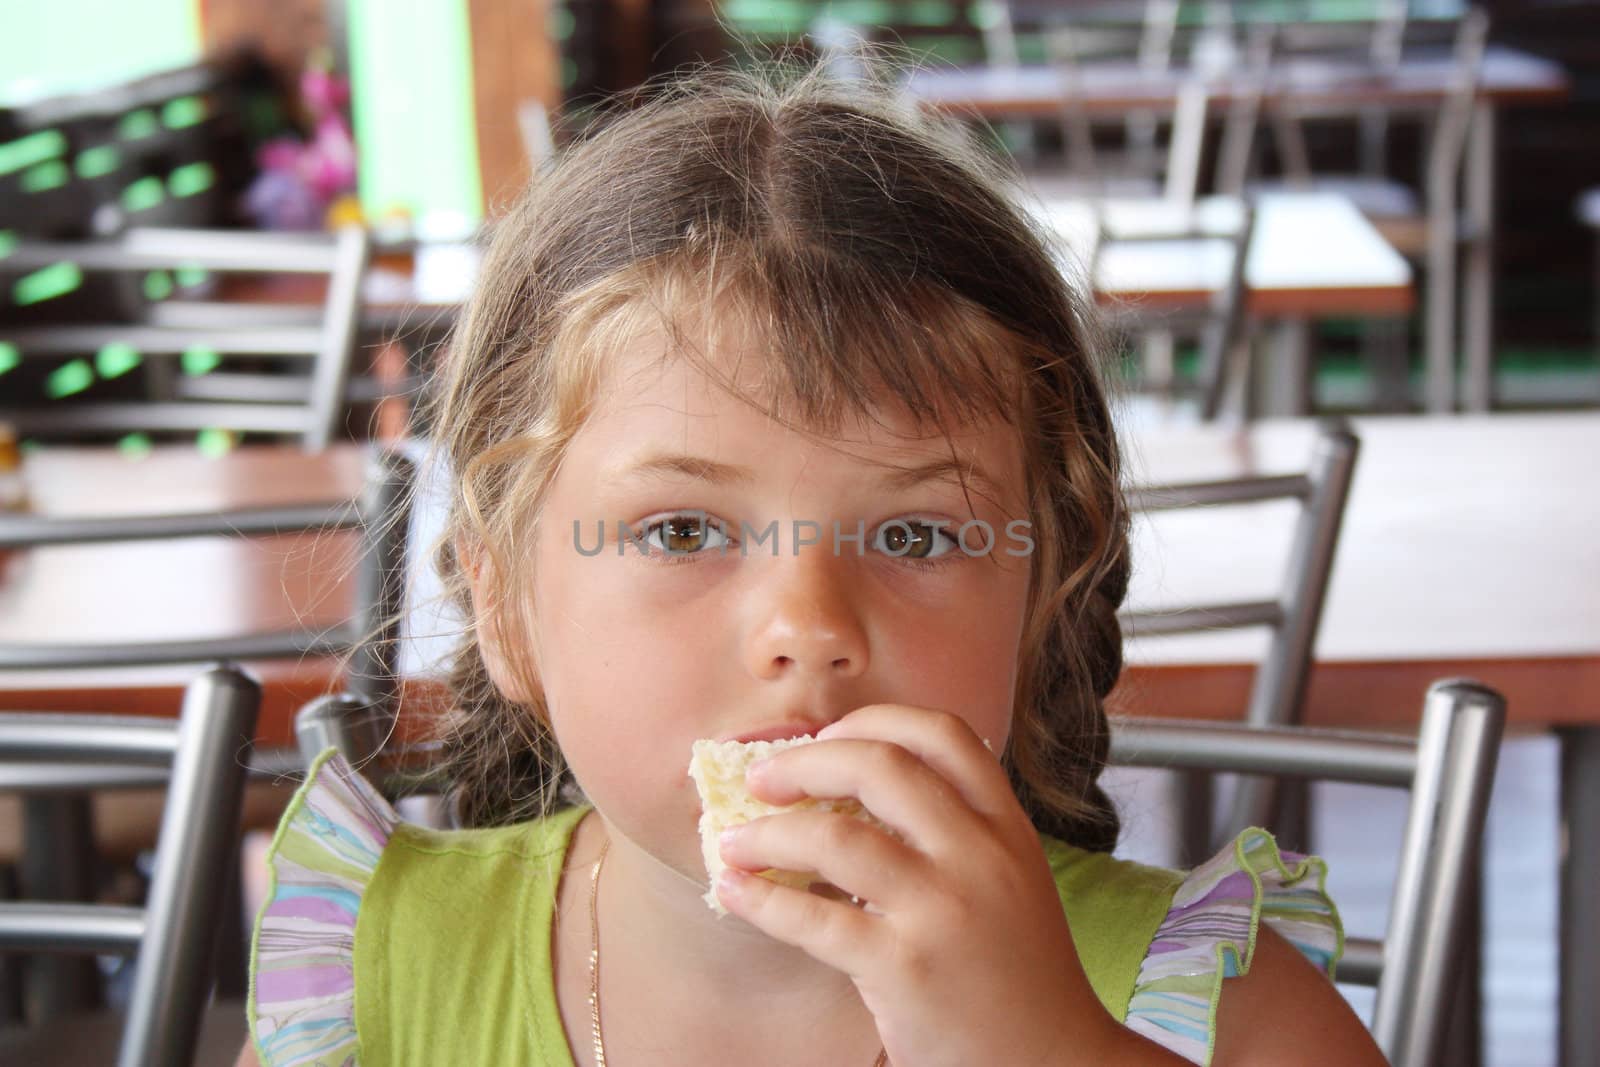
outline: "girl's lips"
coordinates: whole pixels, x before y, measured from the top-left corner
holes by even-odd
[[[813,735],[827,724],[822,723],[788,722],[722,738],[722,742],[733,741],[744,743],[763,741],[787,740],[798,737]]]

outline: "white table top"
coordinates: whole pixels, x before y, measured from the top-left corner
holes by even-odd
[[[1438,417],[1376,417],[1351,420],[1361,446],[1315,653],[1318,661],[1478,660],[1573,655],[1600,664],[1600,437],[1600,413]],[[1152,514],[1135,522],[1135,573],[1128,604],[1140,608],[1274,597],[1281,587],[1297,505],[1293,501]],[[1125,433],[1129,483],[1173,482],[1305,470],[1316,430],[1308,419],[1259,422],[1246,431],[1207,427],[1151,428]],[[1266,632],[1241,630],[1132,640],[1127,652],[1130,663],[1237,663],[1258,661],[1266,646]]]
[[[1256,225],[1246,262],[1246,284],[1253,292],[1328,290],[1410,289],[1412,268],[1348,199],[1336,194],[1284,192],[1259,196]],[[1225,236],[1238,230],[1242,206],[1234,197],[1211,197],[1200,200],[1191,211],[1159,199],[1107,200],[1100,205],[1109,241],[1101,251],[1094,280],[1097,291],[1116,296],[1215,291],[1223,286],[1232,260],[1231,246],[1226,237],[1120,243],[1115,238],[1193,229]],[[1036,209],[1041,220],[1059,236],[1063,267],[1080,277],[1095,240],[1095,206],[1088,200],[1051,200]]]

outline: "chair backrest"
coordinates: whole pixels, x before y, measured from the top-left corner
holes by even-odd
[[[352,652],[351,683],[370,698],[383,701],[391,694],[396,631],[403,601],[409,494],[414,465],[398,452],[374,449],[369,456],[365,490],[359,500],[285,507],[188,514],[76,518],[0,513],[0,549],[117,541],[142,541],[189,537],[236,537],[347,530],[359,531],[363,539],[354,617],[329,631],[303,628],[231,637],[121,644],[0,644],[0,669],[63,669],[234,660],[276,659]]]
[[[1238,224],[1224,233],[1198,224],[1191,205],[1177,204],[1186,224],[1178,226],[1142,226],[1130,232],[1112,228],[1106,209],[1096,211],[1096,229],[1088,258],[1091,278],[1099,278],[1104,257],[1114,248],[1135,245],[1160,246],[1165,252],[1177,242],[1185,246],[1181,253],[1202,254],[1206,247],[1224,243],[1228,254],[1226,271],[1204,305],[1171,307],[1140,299],[1103,310],[1106,324],[1119,334],[1151,336],[1156,333],[1169,338],[1176,333],[1194,333],[1200,337],[1201,356],[1198,383],[1201,416],[1209,422],[1221,414],[1229,369],[1247,336],[1248,323],[1246,268],[1255,232],[1258,208],[1250,197],[1240,197]]]
[[[1062,83],[1061,117],[1069,172],[1105,182],[1107,169],[1094,142],[1094,126],[1106,120],[1085,108],[1086,80],[1094,75],[1094,63],[1108,61],[1160,82],[1171,80],[1174,11],[1151,4],[1166,13],[1147,24],[1139,36],[1064,24],[1053,27],[1046,39]],[[1192,204],[1200,191],[1206,136],[1213,110],[1207,76],[1191,67],[1176,85],[1172,105],[1162,112],[1141,106],[1115,116],[1124,127],[1127,150],[1126,168],[1135,176],[1162,176],[1161,195],[1179,204]],[[1271,33],[1260,26],[1249,33],[1244,54],[1231,63],[1230,101],[1221,118],[1221,137],[1211,176],[1215,192],[1232,196],[1242,192],[1254,152],[1257,126],[1271,65]],[[1161,129],[1167,130],[1166,144],[1160,145]]]
[[[1338,980],[1377,987],[1372,1029],[1380,1048],[1395,1067],[1429,1067],[1437,1063],[1468,931],[1467,889],[1480,864],[1480,844],[1505,716],[1503,697],[1474,681],[1456,679],[1434,683],[1425,698],[1420,729],[1415,740],[1388,734],[1115,717],[1111,727],[1111,761],[1116,764],[1361,783],[1410,789],[1411,799],[1383,940],[1348,938]]]
[[[432,741],[391,744],[396,728],[395,705],[382,706],[354,692],[320,696],[302,706],[295,715],[296,752],[283,754],[283,760],[293,766],[261,767],[261,771],[277,770],[289,774],[306,771],[320,753],[329,747],[335,749],[410,821],[442,829],[459,828],[449,801],[449,786],[435,757],[440,743]]]
[[[1061,22],[1048,27],[1045,38],[1050,58],[1062,81],[1061,122],[1069,172],[1090,180],[1105,181],[1111,177],[1093,138],[1097,118],[1085,108],[1084,80],[1093,75],[1096,64],[1131,65],[1146,73],[1163,73],[1170,65],[1172,33],[1166,20],[1158,18],[1154,26],[1101,28]],[[1173,105],[1163,113],[1141,108],[1119,115],[1128,145],[1127,164],[1137,177],[1164,176],[1163,195],[1179,201],[1192,202],[1196,192],[1207,116],[1207,95],[1203,82],[1191,78],[1180,90]],[[1165,151],[1158,143],[1161,128],[1168,130]],[[1154,3],[1150,10],[1166,9]]]
[[[119,771],[132,771],[131,780],[143,784],[154,767],[169,781],[146,904],[141,908],[80,903],[0,901],[0,952],[137,955],[118,1067],[172,1067],[191,1063],[210,990],[212,951],[224,919],[222,904],[236,847],[246,767],[260,703],[259,683],[236,669],[222,665],[199,676],[185,691],[180,717],[170,720],[144,716],[0,713],[0,789],[29,793],[85,790],[120,785]]]
[[[249,62],[208,62],[164,71],[127,82],[0,107],[0,143],[9,143],[11,159],[0,165],[0,230],[43,239],[74,239],[117,232],[130,226],[209,226],[233,215],[233,202],[250,178],[248,121],[252,76]]]
[[[1311,668],[1317,633],[1359,448],[1358,437],[1339,420],[1327,422],[1316,443],[1310,468],[1306,473],[1131,489],[1127,495],[1134,511],[1151,512],[1200,506],[1245,504],[1280,499],[1296,499],[1302,504],[1293,533],[1287,572],[1280,596],[1271,600],[1195,605],[1175,610],[1147,611],[1124,610],[1118,617],[1129,636],[1143,637],[1260,626],[1272,628],[1272,640],[1265,658],[1255,672],[1245,721],[1254,727],[1298,724]],[[1234,810],[1221,835],[1228,836],[1247,825],[1269,825],[1274,796],[1271,779],[1243,778],[1235,795]]]
[[[78,361],[84,384],[121,375],[143,360],[156,395],[116,400],[8,401],[0,415],[26,435],[101,435],[146,431],[196,431],[210,428],[288,436],[312,451],[326,446],[342,428],[348,379],[358,331],[362,281],[369,257],[369,240],[363,228],[351,226],[332,236],[211,230],[135,229],[112,240],[80,242],[19,242],[0,255],[0,270],[15,276],[16,307],[0,306],[0,346],[19,357]],[[82,322],[79,314],[51,316],[53,301],[70,295],[89,276],[110,275],[134,286],[118,322]],[[265,299],[224,303],[189,298],[210,287],[211,273],[307,276],[314,281],[309,291],[286,294],[267,285],[258,295]],[[181,357],[219,365],[234,357],[286,361],[306,371],[297,375],[244,375],[223,369],[196,376],[173,373]],[[327,282],[324,294],[314,291],[317,279]],[[141,294],[166,298],[148,305]]]
[[[1431,216],[1452,228],[1456,214],[1457,188],[1463,168],[1466,144],[1470,130],[1487,39],[1489,22],[1488,15],[1479,7],[1468,9],[1458,25],[1453,50],[1453,66],[1450,90],[1441,107],[1428,146],[1426,161],[1426,190],[1427,208]]]
[[[1364,69],[1377,78],[1391,78],[1399,74],[1407,30],[1407,5],[1399,0],[1380,0],[1372,21],[1326,25],[1285,25],[1276,28],[1272,38],[1272,63],[1275,68],[1291,67],[1296,63],[1323,62]],[[1460,173],[1488,32],[1488,17],[1482,9],[1470,7],[1454,25],[1450,86],[1433,115],[1433,125],[1425,161],[1425,179],[1431,204],[1442,199],[1453,204],[1453,187]],[[1309,187],[1315,179],[1302,124],[1303,110],[1281,101],[1273,109],[1273,133],[1285,175],[1292,184]],[[1378,103],[1357,108],[1362,173],[1375,177],[1383,176],[1390,109]],[[1426,27],[1430,38],[1437,28]]]

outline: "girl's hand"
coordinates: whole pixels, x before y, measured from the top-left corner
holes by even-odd
[[[859,709],[817,734],[820,743],[793,748],[750,768],[747,785],[758,798],[779,805],[805,798],[855,798],[901,837],[838,813],[791,812],[756,819],[723,835],[720,853],[732,868],[717,881],[723,906],[755,927],[850,975],[873,1017],[894,1067],[963,1067],[983,1063],[1030,1064],[1115,1062],[1134,1035],[1117,1024],[1094,995],[1077,956],[1052,875],[1034,828],[1014,796],[1001,764],[965,722],[955,715],[902,705],[874,705]],[[869,902],[866,908],[785,887],[747,873],[773,867],[812,870],[841,890]]]

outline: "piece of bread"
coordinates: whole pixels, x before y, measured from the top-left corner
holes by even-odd
[[[698,740],[693,744],[689,772],[698,790],[702,808],[698,826],[710,888],[703,898],[718,915],[726,914],[715,893],[716,878],[726,866],[720,857],[718,837],[723,830],[775,812],[812,810],[845,812],[879,827],[883,825],[853,798],[831,799],[805,798],[789,806],[770,805],[753,797],[745,786],[745,771],[750,764],[792,747],[817,740],[807,736],[784,740],[747,742]],[[793,888],[806,888],[823,880],[812,872],[771,869],[759,873],[765,878]]]

